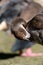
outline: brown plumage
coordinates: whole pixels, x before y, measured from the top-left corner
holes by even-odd
[[[27,25],[26,29],[27,29],[29,33],[30,31],[32,39],[34,39],[34,40],[39,42],[39,43],[43,44],[43,13],[41,13],[39,14],[32,19]]]
[[[30,21],[37,15],[43,11],[43,8],[38,4],[34,2],[30,2],[32,3],[29,3],[27,7],[21,12],[20,18],[24,19],[26,22],[27,23]]]
[[[27,23],[31,21],[35,16],[41,12],[42,12],[42,8],[39,4],[33,2],[29,3],[29,5],[21,12],[20,16],[13,20],[11,26],[11,31],[17,38],[21,39],[26,40],[30,38],[30,34],[31,33],[27,32],[26,27]]]
[[[31,22],[33,27],[37,28],[38,29],[43,29],[43,13],[40,13],[40,14],[33,18],[32,22]]]

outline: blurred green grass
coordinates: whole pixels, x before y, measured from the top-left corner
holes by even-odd
[[[39,57],[23,57],[17,56],[15,57],[14,57],[6,59],[0,59],[0,65],[43,65],[43,56]],[[14,40],[15,40],[13,36],[10,36],[6,34],[6,33],[2,31],[1,33],[0,31],[0,53],[6,53],[15,54],[11,52],[11,50]],[[35,52],[43,52],[43,46],[42,46],[38,44],[37,44],[33,46],[32,47],[32,51]]]

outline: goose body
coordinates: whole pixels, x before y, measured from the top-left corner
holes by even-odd
[[[39,4],[33,2],[29,3],[29,6],[26,7],[21,13],[20,16],[15,19],[15,20],[13,20],[11,25],[11,30],[16,37],[17,38],[21,39],[22,38],[23,40],[26,40],[29,39],[30,36],[30,32],[29,32],[26,30],[27,22],[29,24],[30,21],[33,19],[35,16],[42,12],[43,8]],[[24,24],[20,23],[23,22]],[[21,29],[22,31],[18,30]],[[18,27],[20,28],[18,29]],[[19,21],[21,21],[19,22]],[[17,27],[15,28],[15,27]],[[15,30],[15,29],[17,29]],[[20,20],[21,19],[21,20]],[[22,27],[21,27],[22,26]],[[18,35],[19,34],[19,35]],[[26,38],[25,38],[26,37]]]

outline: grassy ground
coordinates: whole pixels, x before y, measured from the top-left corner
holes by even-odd
[[[0,32],[0,65],[43,65],[43,56],[41,57],[21,57],[16,54],[15,56],[15,54],[11,52],[11,48],[13,44],[14,40],[14,37],[12,37],[3,32]],[[32,49],[33,52],[43,52],[43,46],[37,44],[33,46]]]

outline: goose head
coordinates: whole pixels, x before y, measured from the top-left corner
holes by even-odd
[[[16,38],[24,40],[28,40],[30,37],[30,33],[27,32],[26,27],[26,22],[22,19],[18,17],[17,19],[16,17],[15,21],[14,19],[11,25],[11,31]]]

